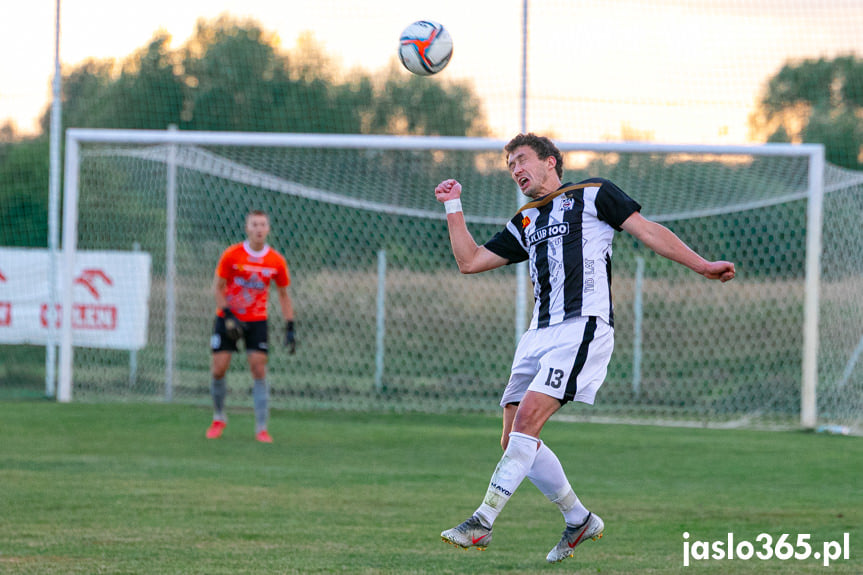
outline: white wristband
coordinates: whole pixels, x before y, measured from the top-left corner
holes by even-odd
[[[447,214],[462,212],[462,205],[459,197],[455,199],[448,200],[444,202],[445,209]]]

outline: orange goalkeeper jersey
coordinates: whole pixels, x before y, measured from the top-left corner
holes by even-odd
[[[267,305],[270,281],[274,280],[277,286],[284,287],[290,285],[290,277],[286,261],[280,254],[267,245],[258,252],[253,251],[247,242],[231,245],[223,252],[216,269],[216,273],[227,281],[226,296],[228,306],[240,321],[258,321],[267,319]]]

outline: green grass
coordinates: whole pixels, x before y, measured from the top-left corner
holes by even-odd
[[[575,558],[551,567],[543,559],[563,528],[559,512],[525,481],[495,525],[495,540],[486,552],[464,552],[440,542],[438,532],[461,521],[479,504],[498,456],[499,420],[488,416],[274,412],[270,428],[276,443],[262,446],[252,440],[252,416],[248,411],[233,410],[225,437],[215,442],[203,439],[210,412],[198,407],[158,404],[59,404],[41,401],[0,402],[0,572],[7,574],[74,574],[445,573],[783,573],[863,573],[863,439],[792,432],[727,431],[550,422],[542,436],[560,457],[583,501],[606,520],[605,538],[579,547]],[[725,540],[728,533],[753,542],[759,534],[810,534],[815,549],[850,532],[851,558],[825,567],[817,560],[700,561],[685,569],[682,564],[684,531],[694,540]]]

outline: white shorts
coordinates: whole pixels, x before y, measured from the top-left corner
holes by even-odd
[[[614,345],[614,330],[603,319],[590,316],[573,318],[552,326],[527,331],[522,336],[516,349],[509,381],[502,395],[500,406],[520,402],[528,390],[539,392],[557,399],[563,404],[574,400],[593,405],[596,393],[604,381]]]

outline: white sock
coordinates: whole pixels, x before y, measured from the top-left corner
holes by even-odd
[[[526,475],[532,465],[537,453],[538,439],[522,433],[512,432],[509,436],[509,443],[491,478],[486,495],[482,503],[475,513],[486,526],[490,528],[507,502]]]
[[[589,512],[583,505],[572,489],[559,460],[552,450],[546,446],[544,442],[540,442],[540,447],[527,476],[536,487],[552,502],[556,504],[561,511],[567,524],[574,526],[580,526],[587,519]]]

